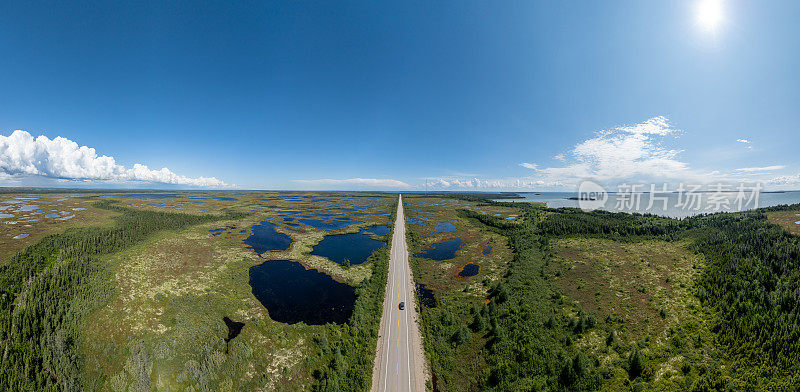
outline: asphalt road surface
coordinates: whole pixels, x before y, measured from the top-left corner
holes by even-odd
[[[388,278],[379,335],[380,334],[373,373],[372,391],[382,392],[389,391],[425,391],[425,382],[427,375],[422,347],[422,341],[419,329],[413,279],[408,263],[408,253],[405,234],[405,220],[401,196],[399,196],[397,213],[392,241]],[[405,302],[405,310],[399,310],[399,302]]]

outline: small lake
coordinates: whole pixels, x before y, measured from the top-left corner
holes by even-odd
[[[293,240],[287,235],[276,231],[275,225],[268,221],[264,221],[259,224],[252,227],[252,233],[248,238],[244,240],[244,244],[252,248],[259,255],[268,251],[281,251],[289,249]]]
[[[430,235],[434,235],[440,233],[454,231],[458,230],[457,229],[452,223],[448,222],[439,222],[436,226],[434,232],[430,233]]]
[[[491,253],[492,249],[492,247],[491,246],[487,246],[483,249],[482,254],[485,255],[489,255]]]
[[[384,236],[388,234],[389,234],[390,230],[388,226],[386,225],[374,225],[376,226],[371,226],[364,229],[363,232],[370,233],[380,236]]]
[[[467,263],[458,274],[459,277],[469,277],[477,275],[479,273],[480,269],[479,265],[478,265],[474,263]]]
[[[227,197],[213,197],[212,199],[218,200],[221,201],[235,201],[239,200],[237,198]]]
[[[253,294],[265,307],[268,311],[271,319],[280,322],[292,324],[302,321],[310,325],[319,325],[329,323],[335,323],[342,324],[348,321],[352,313],[356,297],[354,288],[348,285],[334,281],[331,277],[314,270],[306,270],[301,264],[287,260],[270,260],[256,266],[251,267],[249,271],[250,283]]]
[[[448,260],[454,258],[457,251],[463,246],[463,240],[459,237],[455,237],[455,238],[445,241],[433,244],[428,248],[421,252],[413,254],[414,257],[423,258],[439,261]]]
[[[228,343],[231,340],[239,335],[241,331],[245,324],[242,322],[238,322],[234,321],[228,317],[223,317],[223,321],[226,325],[228,329],[228,335],[224,342]]]
[[[385,242],[373,239],[363,231],[362,232],[336,235],[329,235],[324,237],[318,244],[314,246],[311,255],[319,255],[339,264],[343,263],[346,258],[352,266],[363,263],[376,250],[386,246]]]

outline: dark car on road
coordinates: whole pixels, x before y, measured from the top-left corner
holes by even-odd
[[[400,302],[399,304],[399,308],[400,310],[404,310],[405,304],[404,302]]]

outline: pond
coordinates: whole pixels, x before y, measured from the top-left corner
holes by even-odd
[[[370,233],[372,233],[379,236],[384,236],[388,234],[389,234],[390,230],[388,226],[386,225],[374,225],[376,226],[371,226],[364,229],[363,232]]]
[[[483,249],[482,254],[485,255],[489,255],[491,253],[492,249],[492,247],[491,246],[487,246]]]
[[[459,237],[455,237],[455,238],[445,241],[433,244],[428,248],[421,252],[412,254],[416,257],[439,261],[448,260],[454,258],[457,251],[463,246],[463,240]]]
[[[430,235],[433,235],[444,232],[456,231],[457,229],[452,223],[448,222],[439,222],[436,226],[434,232],[430,233]]]
[[[221,201],[235,201],[239,200],[237,198],[227,197],[213,197],[212,199],[218,200]]]
[[[459,277],[469,277],[477,275],[479,273],[480,269],[479,265],[478,265],[474,263],[467,263],[458,274]]]
[[[249,271],[250,283],[253,294],[269,312],[270,318],[276,321],[291,324],[302,322],[311,325],[319,325],[329,323],[335,323],[342,324],[347,322],[352,313],[356,297],[354,288],[348,285],[334,281],[331,277],[314,270],[306,270],[301,264],[288,260],[270,260],[256,266],[251,267]]]
[[[264,221],[259,224],[252,227],[252,233],[248,238],[244,240],[244,244],[252,248],[256,253],[260,255],[268,251],[281,251],[289,249],[292,242],[292,238],[285,234],[276,231],[275,225],[268,221]]]
[[[225,340],[226,344],[227,343],[234,338],[239,335],[241,331],[245,324],[245,323],[241,322],[237,322],[230,319],[228,316],[223,317],[223,321],[226,325],[228,329],[228,334]]]
[[[336,235],[329,235],[324,237],[318,244],[314,246],[310,254],[325,257],[334,262],[341,264],[347,259],[351,265],[355,265],[363,263],[376,250],[386,246],[385,242],[373,239],[363,231],[362,232]]]

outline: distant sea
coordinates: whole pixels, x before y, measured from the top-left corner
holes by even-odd
[[[626,203],[625,208],[617,208],[621,203],[631,201],[631,194],[609,193],[606,203],[599,209],[615,212],[646,213],[677,218],[681,218],[706,213],[738,211],[737,192],[726,192],[717,194],[722,200],[711,203],[710,196],[712,192],[699,193],[701,202],[693,204],[691,208],[679,206],[679,193],[656,194],[656,197],[666,198],[666,209],[664,209],[664,202],[659,199],[655,199],[651,207],[649,193],[640,193],[638,209],[635,203]],[[510,202],[545,202],[549,208],[571,207],[579,208],[579,200],[569,200],[570,197],[576,198],[578,193],[570,192],[536,192],[524,193],[520,192],[520,199],[495,199],[495,201]],[[760,192],[757,205],[752,201],[748,204],[743,203],[741,210],[746,210],[786,204],[793,204],[800,203],[800,191],[788,191],[784,192]],[[699,209],[695,208],[699,205]]]

